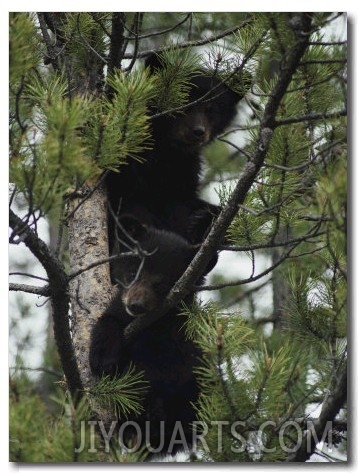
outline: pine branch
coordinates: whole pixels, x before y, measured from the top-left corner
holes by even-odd
[[[296,30],[296,42],[281,64],[281,73],[271,93],[265,108],[260,128],[256,147],[249,162],[248,161],[234,190],[227,203],[214,223],[208,235],[197,254],[183,275],[171,290],[164,303],[162,311],[145,319],[137,318],[126,328],[125,335],[127,341],[133,338],[138,332],[152,324],[166,313],[169,308],[178,304],[190,291],[202,275],[225,235],[226,231],[237,212],[239,205],[244,203],[245,198],[264,162],[274,130],[276,116],[282,99],[298,66],[300,61],[308,46],[309,36],[311,25],[311,15],[304,13],[299,16],[299,26]]]
[[[341,63],[345,64],[347,62],[347,58],[338,58],[334,59],[330,59],[314,60],[307,60],[300,63],[300,65],[319,64],[330,64]]]
[[[62,50],[58,47],[57,42],[54,44],[48,32],[48,28],[46,14],[38,12],[37,15],[43,39],[47,49],[47,54],[45,60],[45,64],[51,63],[53,67],[56,72],[60,72],[60,68],[58,60],[58,57]]]
[[[91,16],[95,22],[99,25],[101,29],[107,37],[108,38],[110,38],[111,35],[104,24],[97,15],[99,14],[96,12],[92,12],[94,13],[90,13]]]
[[[83,34],[82,36],[80,25],[80,18],[78,15],[77,20],[77,32],[79,36],[89,51],[92,53],[99,59],[100,63],[105,64],[103,65],[107,64],[107,62],[106,58],[100,55],[90,44],[87,40]]]
[[[143,371],[137,371],[134,366],[130,365],[125,373],[119,377],[103,376],[94,386],[87,390],[95,399],[98,404],[103,407],[109,408],[113,410],[116,408],[119,412],[121,416],[128,416],[129,412],[138,414],[143,411],[142,401],[145,394],[149,389],[149,385],[145,378]]]
[[[150,38],[155,36],[159,36],[165,34],[166,34],[174,30],[186,22],[192,15],[192,13],[188,13],[184,18],[185,19],[181,20],[173,26],[159,31],[155,31],[151,33],[143,34],[137,37],[140,41],[141,40],[146,38]],[[129,35],[128,37],[124,37],[128,40],[136,40],[137,38],[136,36],[130,37]]]
[[[228,309],[240,303],[246,299],[251,301],[254,294],[259,291],[267,285],[271,284],[272,280],[273,279],[269,278],[262,282],[258,285],[240,293],[238,296],[230,300],[226,303],[225,308]],[[256,319],[255,317],[251,316],[249,321],[253,323],[257,326],[272,322],[273,322],[272,315],[271,317]]]
[[[48,282],[48,279],[46,278],[41,277],[24,272],[11,272],[10,271],[9,276],[18,275],[24,276]]]
[[[124,71],[127,72],[131,71],[137,59],[137,57],[139,45],[140,32],[142,27],[143,17],[144,14],[140,13],[136,13],[134,23],[135,21],[134,42],[135,40],[134,46],[133,57],[128,67],[125,68]],[[128,44],[128,39],[126,41],[125,48],[125,50]]]
[[[347,399],[347,361],[345,360],[340,374],[335,377],[335,383],[332,383],[328,396],[323,403],[320,416],[317,420],[313,422],[313,427],[309,429],[303,438],[299,449],[287,458],[287,462],[306,462],[314,452],[317,444],[316,440],[321,439],[326,429],[327,422],[331,421],[333,422],[340,410],[344,405]],[[307,443],[309,439],[311,443]]]
[[[297,259],[301,257],[313,254],[318,253],[322,250],[327,247],[326,245],[316,248],[310,251],[299,253],[301,254],[290,255],[293,251],[299,244],[299,242],[285,252],[269,267],[260,273],[254,276],[253,274],[249,277],[245,279],[241,279],[233,281],[228,281],[220,284],[214,285],[206,285],[198,286],[194,287],[196,291],[211,291],[225,288],[230,287],[242,285],[254,282],[258,280],[272,272],[283,263],[288,259],[292,258]]]
[[[9,222],[14,234],[18,236],[20,241],[24,243],[45,269],[49,279],[49,295],[51,299],[54,325],[54,334],[63,369],[68,383],[69,389],[75,400],[82,389],[82,385],[73,349],[69,325],[69,319],[68,314],[69,308],[68,285],[68,279],[62,264],[51,252],[48,247],[29,226],[25,223],[10,208],[9,213]]]
[[[234,420],[240,419],[237,413],[235,404],[232,398],[229,388],[228,383],[224,369],[223,369],[225,361],[223,355],[223,345],[224,347],[223,329],[221,323],[217,328],[216,351],[216,357],[217,361],[216,366],[220,382],[221,388],[223,394],[230,411],[231,419]]]
[[[25,284],[9,283],[9,290],[12,291],[19,291],[34,294],[36,294],[40,296],[46,296],[46,297],[50,296],[50,290],[49,286],[39,287],[34,286]]]
[[[211,291],[233,286],[237,286],[254,282],[269,274],[281,264],[289,257],[291,253],[298,244],[296,244],[290,248],[285,252],[282,255],[276,262],[256,276],[251,275],[249,278],[228,282],[223,283],[215,285],[204,285],[197,287],[197,291]]]
[[[108,60],[108,74],[112,74],[115,69],[121,69],[121,62],[123,58],[123,38],[125,18],[125,14],[118,12],[114,12],[112,16],[112,26],[110,48]]]
[[[252,22],[252,18],[248,18],[239,24],[229,29],[223,31],[217,34],[200,40],[190,41],[180,43],[176,44],[176,49],[183,49],[193,47],[206,45],[216,41],[230,35],[234,33],[238,30],[246,26]],[[137,55],[138,58],[142,58],[154,53],[159,53],[170,50],[173,46],[171,45],[153,50],[146,50],[139,53]],[[124,59],[132,59],[133,55],[132,53],[128,53],[123,56]]]
[[[59,372],[54,370],[55,369],[50,369],[46,367],[39,367],[35,368],[23,366],[14,366],[16,367],[11,367],[9,368],[15,371],[18,370],[29,371],[42,372],[53,376],[57,378],[62,378],[63,376],[63,374]]]
[[[218,140],[229,145],[233,148],[240,154],[244,156],[248,159],[250,159],[251,158],[249,153],[245,151],[245,149],[235,144],[234,142],[224,138],[221,136],[222,137],[218,137]]]
[[[50,296],[50,289],[48,285],[42,287],[38,287],[25,284],[9,283],[9,291],[21,291],[29,293],[37,294],[43,296]],[[90,264],[82,266],[71,272],[67,277],[68,281],[72,280],[81,274],[92,269],[97,266],[112,262],[113,261],[119,258],[116,254],[115,256],[113,256],[101,259],[95,261]],[[49,281],[43,278],[38,277],[28,274],[20,272],[13,272],[9,275],[14,275],[18,274],[40,279],[45,281]]]
[[[81,267],[73,271],[69,274],[68,279],[71,280],[75,278],[81,274],[87,271],[92,269],[97,266],[112,262],[113,261],[118,260],[119,256],[115,255],[110,257],[100,259],[90,264]],[[136,254],[132,253],[134,254],[132,255],[138,255]]]
[[[153,115],[151,115],[150,120],[153,120],[166,115],[169,115],[176,112],[181,112],[187,110],[187,109],[202,103],[209,97],[209,101],[213,101],[223,93],[219,91],[221,85],[220,81],[218,84],[210,88],[211,89],[197,99],[183,105],[159,112]],[[242,73],[247,63],[251,58],[259,47],[265,36],[264,33],[252,46],[246,53],[240,62],[238,66],[234,68],[230,75],[226,77],[226,81],[230,81],[235,75]],[[216,90],[218,94],[214,94]]]
[[[289,245],[303,242],[307,242],[309,239],[323,235],[327,233],[324,231],[314,231],[308,233],[303,236],[291,239],[281,242],[271,242],[256,244],[251,244],[242,246],[234,245],[226,245],[220,246],[220,250],[233,251],[237,252],[238,251],[246,252],[254,250],[263,249],[267,248],[268,249],[279,247],[286,247]]]
[[[317,120],[329,119],[333,118],[337,118],[341,116],[347,116],[347,109],[335,112],[319,113],[312,113],[299,117],[290,117],[285,119],[275,120],[275,127],[286,125],[303,122],[310,122]]]
[[[333,41],[329,42],[317,41],[313,41],[308,44],[311,46],[345,46],[347,45],[347,41],[345,40],[343,41]]]

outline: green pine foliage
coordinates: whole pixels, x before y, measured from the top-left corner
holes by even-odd
[[[10,13],[9,18],[9,26],[11,33],[9,47],[10,51],[9,58],[9,67],[10,77],[15,85],[20,86],[21,82],[32,70],[40,66],[41,62],[41,48],[40,50],[41,39],[35,26],[34,19],[34,15],[30,15],[25,13]]]
[[[280,444],[279,429],[285,422],[302,416],[301,400],[309,390],[316,395],[317,387],[309,389],[306,377],[310,363],[311,351],[299,352],[300,342],[296,343],[293,339],[287,339],[284,344],[280,338],[272,337],[268,339],[254,330],[242,316],[234,312],[230,313],[220,312],[214,304],[210,303],[200,307],[186,308],[186,314],[190,316],[186,326],[187,335],[201,346],[205,354],[202,367],[196,369],[202,385],[202,393],[197,405],[198,417],[205,425],[207,431],[202,444],[197,447],[204,459],[222,462],[235,460],[244,462],[253,461],[272,461],[283,460],[287,455]],[[297,435],[285,431],[287,447],[294,445]],[[272,424],[266,424],[269,419]],[[276,429],[271,429],[274,424]]]
[[[145,394],[149,389],[148,383],[144,378],[144,374],[135,370],[135,367],[130,366],[126,372],[117,378],[112,378],[108,376],[102,377],[95,385],[91,391],[96,403],[105,408],[112,409],[121,417],[129,416],[127,414],[138,414],[143,411],[143,407],[141,403]]]
[[[93,105],[93,113],[90,117],[87,126],[85,140],[89,154],[98,165],[106,169],[116,170],[130,159],[137,159],[140,152],[151,147],[151,141],[147,104],[154,95],[154,81],[143,69],[130,74],[116,73],[106,79],[113,92],[110,98],[97,99]]]
[[[155,80],[154,84],[155,90],[155,98],[154,102],[158,112],[161,112],[176,108],[181,106],[189,101],[190,83],[190,77],[200,73],[200,56],[192,53],[190,49],[183,50],[175,49],[175,44],[169,50],[164,51],[161,60],[161,68],[155,70]]]
[[[86,99],[77,97],[70,100],[67,96],[67,86],[63,77],[52,76],[39,78],[36,74],[30,74],[24,88],[24,97],[18,101],[25,107],[17,111],[18,104],[15,102],[13,113],[21,127],[10,127],[10,140],[13,147],[10,159],[10,181],[16,183],[18,190],[22,192],[29,203],[36,209],[41,209],[42,214],[47,214],[50,210],[58,208],[64,195],[73,190],[76,184],[82,183],[96,173],[96,166],[87,154],[81,138],[80,130],[84,125],[92,107],[91,103]],[[26,114],[31,108],[31,115],[23,118],[15,115]]]
[[[105,34],[105,28],[110,28],[110,13],[103,12],[101,13],[94,13],[86,12],[80,13],[77,12],[73,13],[61,13],[55,16],[59,24],[58,26],[61,32],[61,39],[71,60],[70,68],[86,82],[88,79],[88,68],[94,66],[92,55],[88,55],[91,48],[100,56],[104,57],[105,51],[108,46],[108,41]]]
[[[62,390],[58,390],[53,400],[58,409],[49,409],[39,395],[35,384],[26,376],[10,378],[9,445],[10,450],[9,457],[10,462],[60,463],[65,462],[92,462],[99,459],[91,448],[95,443],[91,439],[89,426],[86,420],[89,418],[88,403],[85,399],[75,408],[71,400],[66,396]],[[82,440],[85,440],[85,447],[80,449]]]
[[[347,97],[346,44],[329,28],[336,14],[316,13],[312,15],[313,32],[308,46],[296,69],[272,119],[273,135],[263,164],[227,232],[233,264],[216,272],[207,284],[215,287],[207,302],[182,310],[187,317],[185,332],[203,349],[203,359],[196,370],[202,391],[196,406],[199,422],[197,460],[221,462],[283,462],[299,441],[309,417],[317,418],[317,411],[335,389],[339,373],[347,357],[348,296],[347,285],[347,128],[346,109]],[[286,68],[286,61],[297,42],[299,13],[124,13],[123,34],[118,43],[122,50],[121,66],[107,70],[112,31],[112,13],[58,13],[55,28],[46,30],[53,44],[61,45],[52,58],[36,16],[26,13],[10,14],[10,179],[25,198],[29,213],[57,214],[65,196],[89,180],[95,182],[106,169],[121,172],[122,167],[151,147],[150,114],[182,113],[189,100],[190,78],[204,69],[225,81],[233,89],[247,93],[230,130],[204,150],[207,165],[203,177],[204,185],[214,186],[223,207],[257,148],[266,107]],[[77,453],[83,428],[90,444],[89,405],[118,411],[129,418],[142,410],[142,400],[149,388],[142,375],[132,367],[118,379],[103,378],[91,391],[92,403],[85,397],[79,408],[56,391],[57,410],[44,404],[31,380],[15,376],[10,383],[10,460],[19,462],[102,461],[102,456],[87,446]],[[151,74],[144,67],[145,52],[163,48],[163,66]],[[143,460],[142,453],[129,454],[116,449],[105,459],[117,462]],[[338,442],[345,455],[345,404],[340,404]],[[233,33],[203,45],[204,38],[231,28]],[[274,302],[279,290],[286,298]],[[128,56],[140,53],[132,65]],[[246,20],[244,28],[233,28]]]

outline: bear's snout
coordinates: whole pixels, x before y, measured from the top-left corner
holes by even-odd
[[[128,314],[133,317],[138,317],[143,316],[149,313],[154,310],[158,307],[158,301],[156,295],[152,289],[147,287],[145,284],[139,282],[139,283],[132,285],[128,290],[123,293],[122,299],[123,303]]]

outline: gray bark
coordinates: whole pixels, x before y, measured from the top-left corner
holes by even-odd
[[[72,333],[74,348],[83,386],[88,389],[93,383],[92,377],[89,365],[89,351],[91,330],[94,324],[103,312],[111,297],[111,288],[109,270],[109,264],[105,263],[91,268],[81,273],[71,280],[70,287],[72,322]],[[86,187],[82,189],[83,195],[72,199],[69,211],[69,245],[71,274],[80,268],[85,268],[97,261],[108,257],[107,221],[106,217],[107,209],[107,201],[104,189],[101,185],[85,201],[83,197],[90,189]]]

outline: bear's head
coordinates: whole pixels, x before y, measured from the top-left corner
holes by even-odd
[[[118,222],[119,230],[118,234],[122,247],[126,247],[128,251],[122,252],[114,264],[113,277],[119,288],[122,302],[127,313],[134,317],[144,316],[159,309],[167,294],[189,265],[198,250],[198,246],[193,246],[180,236],[174,233],[143,225],[135,218],[129,215],[123,215]],[[217,257],[215,256],[206,268],[203,277],[214,267]]]
[[[228,126],[235,116],[237,103],[244,97],[244,91],[236,92],[225,83],[216,75],[203,70],[200,74],[193,75],[190,79],[191,87],[189,95],[189,102],[194,104],[178,113],[161,116],[153,121],[153,130],[154,138],[164,140],[172,144],[173,148],[198,150],[216,138]],[[156,54],[152,54],[146,59],[145,66],[150,69],[151,74],[159,73],[165,66],[163,58]]]

